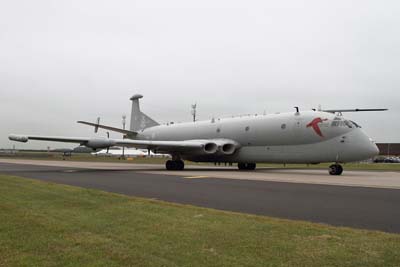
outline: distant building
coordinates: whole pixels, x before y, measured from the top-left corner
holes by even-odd
[[[379,143],[375,144],[377,145],[380,151],[380,155],[388,155],[399,156],[400,154],[400,143]]]

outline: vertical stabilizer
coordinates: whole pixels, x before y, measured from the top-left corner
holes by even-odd
[[[129,99],[132,101],[131,120],[130,125],[130,130],[136,132],[138,132],[147,128],[148,128],[159,125],[158,123],[145,114],[140,111],[139,99],[143,98],[143,96],[139,94],[137,94],[133,96]]]

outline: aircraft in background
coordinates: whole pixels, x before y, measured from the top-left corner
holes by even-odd
[[[105,149],[97,151],[90,153],[93,155],[100,156],[121,157],[146,157],[159,158],[166,157],[169,155],[160,154],[156,154],[151,151],[149,151],[145,149],[126,149],[123,153],[122,149],[118,148],[113,148],[109,149]]]
[[[211,162],[238,163],[239,170],[254,170],[257,163],[295,163],[316,164],[324,162],[334,162],[329,168],[330,175],[342,175],[343,169],[340,163],[359,161],[373,157],[379,153],[377,146],[362,130],[358,124],[343,117],[342,112],[373,111],[382,111],[386,109],[319,110],[301,111],[296,107],[296,112],[246,116],[182,123],[161,125],[140,111],[139,100],[144,96],[136,94],[131,99],[132,105],[130,129],[126,130],[97,123],[78,121],[83,124],[95,127],[95,133],[99,128],[124,134],[124,139],[73,137],[38,136],[30,135],[10,135],[9,140],[24,142],[31,140],[51,141],[75,143],[94,149],[106,149],[113,146],[133,147],[148,150],[158,154],[169,154],[173,159],[166,161],[166,170],[184,170],[184,159],[196,162]]]

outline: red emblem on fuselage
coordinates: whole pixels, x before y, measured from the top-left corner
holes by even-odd
[[[318,118],[313,119],[310,123],[306,125],[307,129],[308,127],[312,127],[317,134],[321,137],[324,137],[320,129],[318,124],[323,122],[324,121],[328,120],[326,119],[322,119],[318,117]]]

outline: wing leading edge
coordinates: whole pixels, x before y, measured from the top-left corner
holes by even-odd
[[[133,147],[138,148],[152,149],[166,151],[179,151],[200,149],[204,147],[204,141],[200,140],[174,141],[162,141],[140,140],[118,139],[96,138],[72,137],[64,137],[46,136],[24,135],[18,135],[12,134],[8,136],[11,141],[26,142],[30,140],[48,141],[61,142],[74,143],[78,143],[94,149],[99,148],[105,148],[113,146]]]

